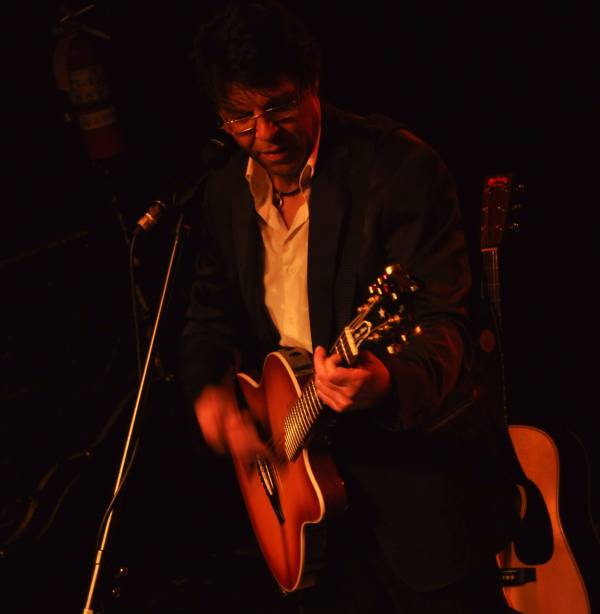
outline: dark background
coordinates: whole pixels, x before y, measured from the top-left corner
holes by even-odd
[[[3,313],[0,342],[2,419],[0,425],[3,557],[11,590],[1,593],[13,612],[28,612],[43,602],[48,611],[75,611],[83,607],[98,524],[111,490],[126,423],[135,368],[128,285],[128,258],[123,229],[130,230],[151,199],[172,193],[174,185],[198,172],[202,145],[212,136],[215,117],[198,88],[189,55],[196,23],[218,2],[98,1],[96,10],[81,21],[111,34],[102,54],[124,144],[120,154],[100,163],[89,160],[77,124],[63,120],[70,107],[66,95],[55,87],[52,66],[61,3],[24,1],[5,4],[4,137],[3,222],[0,227],[0,273]],[[591,485],[591,514],[598,519],[596,399],[597,306],[596,293],[598,145],[597,18],[592,4],[525,2],[459,4],[440,2],[288,2],[312,29],[323,49],[322,94],[328,101],[360,113],[382,112],[404,122],[442,154],[457,181],[473,263],[476,302],[480,267],[479,228],[483,177],[509,171],[525,186],[517,233],[508,233],[500,250],[509,417],[512,421],[539,424],[585,444],[592,473],[588,483],[579,445],[574,446],[580,460],[560,459],[579,487]],[[254,554],[227,465],[206,455],[177,388],[177,341],[193,249],[187,245],[159,351],[165,372],[175,379],[154,385],[144,420],[139,458],[113,528],[98,599],[111,612],[135,601],[134,611],[177,611],[174,602],[207,604],[219,599],[238,610],[231,587],[237,563]],[[151,309],[155,306],[167,259],[173,220],[139,242],[137,280]],[[272,589],[257,559],[255,588],[264,604]],[[125,579],[112,579],[121,564],[130,569]],[[121,599],[109,596],[115,586],[121,587]]]

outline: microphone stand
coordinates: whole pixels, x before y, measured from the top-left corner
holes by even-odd
[[[159,328],[168,298],[175,270],[175,265],[183,243],[183,235],[187,230],[183,223],[185,213],[183,209],[177,220],[171,252],[152,331],[140,380],[129,428],[122,455],[113,493],[113,498],[95,557],[92,575],[83,614],[94,614],[92,604],[110,528],[114,509],[113,504],[123,483],[123,476],[129,455],[132,439],[143,398],[148,384]],[[196,187],[203,181],[201,180]]]

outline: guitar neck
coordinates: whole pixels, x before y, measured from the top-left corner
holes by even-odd
[[[296,402],[291,407],[284,421],[285,441],[285,452],[288,460],[292,461],[296,459],[305,445],[309,438],[317,421],[322,414],[324,407],[317,394],[314,378],[311,378],[302,390],[302,393]]]
[[[351,367],[359,356],[359,348],[365,342],[379,344],[385,342],[387,352],[392,353],[399,352],[413,334],[420,334],[420,327],[413,325],[413,295],[420,290],[419,283],[406,274],[398,264],[386,266],[385,270],[369,288],[369,297],[365,303],[358,307],[356,316],[344,329],[331,348],[330,355],[337,354],[340,358],[343,367]],[[290,409],[284,420],[285,454],[291,462],[299,455],[313,433],[315,425],[323,415],[325,407],[318,397],[314,379],[311,378],[304,387],[300,396]],[[396,337],[388,340],[391,333],[396,333]]]
[[[498,384],[501,397],[503,419],[504,425],[508,423],[503,343],[500,272],[499,259],[499,248],[502,242],[509,214],[514,207],[511,203],[511,196],[513,188],[513,181],[512,174],[491,175],[485,178],[483,193],[481,215],[481,248],[483,272],[482,286],[487,283],[487,301],[490,317],[490,326],[496,343],[497,353]]]
[[[487,283],[488,299],[495,315],[501,323],[501,302],[500,279],[499,267],[498,248],[488,248],[482,250],[482,256],[484,275]]]
[[[314,378],[310,378],[303,388],[300,396],[290,409],[284,421],[285,437],[285,452],[288,459],[292,461],[298,456],[312,434],[315,426],[323,414],[325,407],[318,396]],[[342,360],[342,366],[349,367],[355,362],[358,355],[358,351],[348,327],[335,342],[332,353],[336,353]]]

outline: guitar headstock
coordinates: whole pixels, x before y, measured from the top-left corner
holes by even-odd
[[[368,346],[386,344],[386,350],[390,353],[398,353],[403,345],[407,344],[412,336],[420,334],[420,328],[415,325],[413,305],[415,295],[420,289],[420,284],[403,270],[400,265],[394,264],[386,267],[383,273],[368,288],[370,296],[365,303],[358,308],[358,315],[344,330],[334,346],[335,351],[350,365],[358,355],[359,349],[364,343]]]
[[[480,243],[481,251],[499,248],[503,238],[505,230],[519,230],[519,224],[514,218],[517,211],[522,207],[516,198],[521,196],[524,190],[523,184],[515,183],[512,173],[504,174],[490,175],[485,178],[484,182],[481,212],[481,230]]]

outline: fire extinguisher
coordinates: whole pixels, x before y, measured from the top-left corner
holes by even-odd
[[[66,92],[82,132],[87,151],[92,160],[103,160],[114,157],[121,151],[122,145],[115,109],[110,100],[110,93],[103,62],[105,40],[111,40],[108,35],[92,28],[74,23],[71,15],[61,20],[60,37],[54,53],[54,73],[58,88]]]

